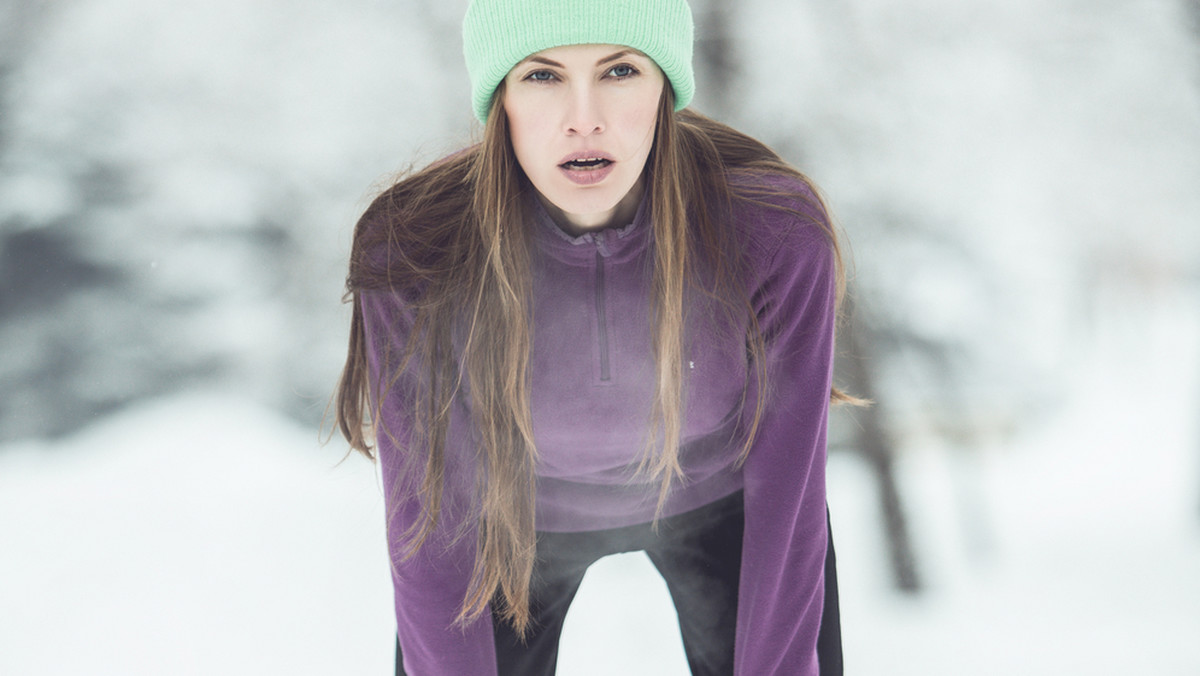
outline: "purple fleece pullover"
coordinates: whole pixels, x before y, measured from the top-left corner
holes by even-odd
[[[710,312],[690,316],[686,372],[687,406],[681,456],[687,479],[674,485],[663,516],[682,513],[744,489],[745,529],[737,615],[735,671],[739,676],[818,675],[816,644],[823,602],[823,567],[826,547],[825,498],[826,423],[831,381],[835,311],[835,270],[831,245],[820,228],[787,212],[755,205],[737,206],[733,224],[749,258],[747,287],[766,341],[772,387],[760,428],[744,465],[737,467],[742,429],[758,395],[753,386],[743,406],[742,391],[747,369],[744,347],[735,330],[714,330]],[[651,233],[645,200],[631,224],[573,238],[560,231],[541,207],[535,207],[534,326],[532,365],[532,413],[538,451],[536,528],[545,531],[581,531],[614,528],[653,520],[659,483],[632,477],[642,453],[653,385],[653,363],[649,316]],[[472,485],[472,450],[466,405],[455,406],[447,441],[447,501],[438,530],[417,554],[406,560],[397,542],[421,512],[417,500],[396,498],[393,486],[412,486],[419,478],[403,471],[403,443],[407,436],[403,382],[385,400],[378,449],[386,488],[398,634],[410,676],[492,676],[496,667],[490,611],[464,629],[452,625],[465,594],[476,549],[475,533],[461,499]],[[405,342],[411,317],[401,301],[387,292],[367,291],[361,297],[373,382],[379,382],[381,363]],[[811,219],[825,222],[826,216],[814,200],[790,203]],[[468,526],[461,538],[455,525]],[[810,194],[796,182],[797,194]]]

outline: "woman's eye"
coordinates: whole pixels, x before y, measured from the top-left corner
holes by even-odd
[[[538,71],[534,71],[527,75],[525,79],[537,82],[549,82],[556,78],[550,71],[540,70]]]
[[[622,79],[635,75],[638,71],[630,65],[624,64],[612,67],[609,72],[610,75],[617,78]]]

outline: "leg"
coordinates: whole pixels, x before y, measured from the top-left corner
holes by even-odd
[[[542,562],[543,538],[539,535],[539,560],[536,565],[530,593],[532,622],[524,640],[518,637],[511,626],[497,615],[492,615],[499,676],[554,676],[556,667],[558,644],[566,614],[590,562],[564,561],[564,556],[555,556],[549,567]],[[407,676],[404,669],[400,643],[397,638],[395,676]],[[552,533],[549,540],[553,541],[555,537]]]
[[[633,544],[645,540],[648,526],[634,526],[625,528],[594,532],[566,533],[538,533],[537,553],[530,593],[532,622],[524,642],[517,636],[509,624],[493,616],[497,655],[498,672],[500,676],[555,676],[559,642],[566,614],[588,567],[602,557],[642,546]]]
[[[661,521],[658,540],[647,550],[647,554],[666,582],[677,611],[683,643],[691,671],[694,676],[727,676],[732,673],[744,518],[742,496],[740,492],[701,508]]]
[[[843,676],[843,654],[840,624],[840,606],[839,602],[836,563],[831,523],[827,507],[828,544],[825,561],[825,589],[822,619],[817,645],[821,676]]]
[[[647,524],[603,531],[571,533],[538,532],[537,553],[530,593],[532,623],[525,640],[521,640],[506,622],[493,615],[498,671],[500,676],[555,676],[558,644],[566,614],[588,567],[598,559],[611,554],[642,549],[652,538],[650,528]],[[401,646],[397,640],[395,676],[406,676],[402,663]]]
[[[542,587],[532,601],[532,624],[523,640],[515,633],[510,625],[498,616],[493,615],[498,672],[502,676],[555,676],[559,643],[566,613],[577,591],[583,574],[576,579]]]
[[[663,521],[661,545],[646,549],[648,554],[667,582],[680,619],[681,632],[693,675],[732,673],[733,642],[736,625],[736,606],[739,581],[743,513],[740,494],[691,513]],[[825,559],[825,585],[822,618],[817,647],[821,676],[840,676],[844,673],[836,563],[831,524],[827,509],[828,544]]]

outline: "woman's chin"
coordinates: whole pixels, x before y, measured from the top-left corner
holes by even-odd
[[[564,189],[559,185],[548,191],[539,190],[542,201],[555,220],[561,225],[566,221],[578,229],[594,229],[627,224],[632,217],[641,198],[638,181],[618,186],[610,180],[598,185],[585,187],[569,186]],[[616,220],[626,220],[617,224]]]
[[[604,198],[600,196],[588,196],[584,197],[564,195],[556,195],[549,197],[543,194],[542,200],[551,216],[561,225],[565,220],[578,228],[598,228],[607,226],[614,215],[620,202],[620,198]]]

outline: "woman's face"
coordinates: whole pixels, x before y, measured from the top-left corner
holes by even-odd
[[[575,45],[548,49],[532,55],[514,67],[506,77],[503,103],[509,122],[511,139],[517,159],[556,222],[574,234],[631,220],[641,198],[644,168],[653,143],[657,111],[666,78],[652,60],[634,49],[611,45]]]

